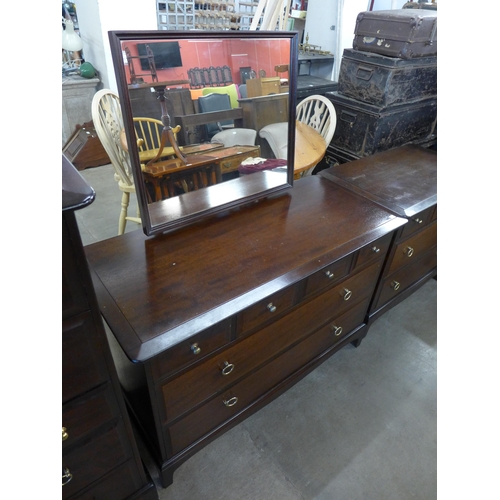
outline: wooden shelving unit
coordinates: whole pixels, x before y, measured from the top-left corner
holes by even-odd
[[[212,30],[249,30],[259,4],[259,0],[249,0],[245,1],[235,0],[157,0],[157,14],[158,30],[187,30],[191,29]]]
[[[158,29],[163,30],[187,30],[195,28],[195,0],[157,0],[157,15]]]

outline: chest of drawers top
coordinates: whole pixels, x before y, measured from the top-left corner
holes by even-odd
[[[336,261],[363,248],[404,224],[404,220],[366,199],[318,176],[300,179],[289,192],[211,218],[173,233],[148,237],[137,231],[87,246],[86,251],[102,313],[127,356],[133,361],[145,361],[267,298],[303,280]]]
[[[357,193],[387,208],[402,217],[411,217],[437,204],[437,153],[430,149],[414,145],[408,145],[396,148],[354,161],[335,166],[323,171],[319,175],[334,181],[340,185]]]

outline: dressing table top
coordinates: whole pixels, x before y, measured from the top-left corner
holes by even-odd
[[[343,257],[401,226],[405,221],[377,205],[318,176],[310,176],[296,182],[292,189],[246,206],[214,216],[175,232],[147,237],[138,230],[90,245],[85,248],[103,315],[129,358],[136,361],[144,361],[200,331],[229,317],[293,283],[298,282],[327,264]]]
[[[343,164],[321,171],[319,175],[334,181],[340,185],[380,204],[402,217],[409,217],[437,203],[437,153],[433,150],[416,145],[407,145]]]

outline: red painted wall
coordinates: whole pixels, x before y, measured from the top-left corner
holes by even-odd
[[[219,40],[179,40],[183,67],[157,70],[159,81],[188,80],[188,70],[195,67],[202,68],[214,67],[227,65],[231,70],[234,83],[240,84],[241,80],[239,71],[239,67],[251,67],[258,75],[260,70],[264,70],[267,76],[275,76],[274,66],[280,64],[288,64],[290,56],[288,39],[281,40],[273,39],[254,40],[236,39],[224,39]],[[123,45],[128,47],[133,57],[138,55],[136,44],[132,42],[127,42]],[[142,70],[138,60],[134,60],[135,75],[146,73]],[[128,65],[125,65],[127,80],[130,84],[130,76]],[[151,82],[151,78],[142,76],[145,82]],[[148,43],[146,40],[140,43]]]

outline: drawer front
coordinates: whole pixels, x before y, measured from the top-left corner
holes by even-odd
[[[192,337],[188,340],[180,343],[156,357],[151,362],[151,368],[154,381],[171,374],[178,370],[198,361],[210,354],[215,350],[227,344],[231,339],[231,322],[228,320],[215,325]]]
[[[276,317],[282,315],[282,313],[291,308],[294,304],[296,287],[292,286],[274,294],[250,307],[238,314],[237,325],[238,323],[238,335],[241,335],[272,320]]]
[[[65,438],[63,441],[63,450],[83,439],[91,433],[97,428],[116,418],[120,415],[120,411],[113,388],[110,382],[87,394],[63,406],[62,415],[62,425],[65,429]]]
[[[307,279],[305,295],[308,296],[325,289],[331,286],[335,283],[344,278],[349,272],[353,256],[350,255],[340,260],[332,263],[312,275]]]
[[[173,454],[177,453],[220,425],[263,395],[307,363],[323,352],[357,327],[362,325],[369,299],[367,299],[334,320],[328,325],[309,337],[228,390],[165,430],[169,435]],[[342,326],[343,331],[340,336],[331,326],[337,327]]]
[[[419,260],[415,261],[412,265],[405,267],[387,278],[382,284],[381,292],[376,305],[373,311],[376,311],[399,294],[415,283],[433,269],[437,266],[437,259],[436,246],[426,252]]]
[[[164,403],[163,422],[169,422],[187,412],[213,395],[227,387],[249,372],[286,349],[321,326],[332,318],[338,316],[362,300],[371,296],[382,264],[377,263],[352,277],[277,321],[196,367],[161,387],[161,393]]]
[[[63,321],[62,330],[62,399],[63,403],[90,390],[107,381],[109,377],[97,333],[90,313],[84,313],[73,318]]]
[[[364,266],[373,261],[382,260],[385,256],[388,250],[392,240],[394,234],[393,232],[385,236],[368,245],[362,249],[358,252],[358,256],[356,260],[356,267]]]
[[[435,205],[428,208],[409,218],[408,217],[408,221],[403,228],[400,239],[406,238],[415,232],[423,228],[423,227],[431,222],[432,216],[435,210]]]
[[[115,500],[131,498],[131,494],[140,490],[144,487],[144,482],[139,476],[136,464],[134,460],[129,460],[128,462],[112,471],[107,476],[90,487],[72,497],[72,500],[108,500],[113,499]]]
[[[88,486],[130,458],[132,458],[124,427],[120,419],[115,427],[89,441],[86,445],[80,447],[62,456],[62,463],[63,471],[67,470],[67,474],[71,474],[71,480],[61,488],[64,499],[69,497],[73,494]]]
[[[437,223],[432,223],[421,231],[415,234],[406,240],[398,244],[394,253],[390,267],[386,274],[389,275],[407,265],[411,264],[415,260],[419,259],[420,256],[430,248],[436,246],[437,242]]]

